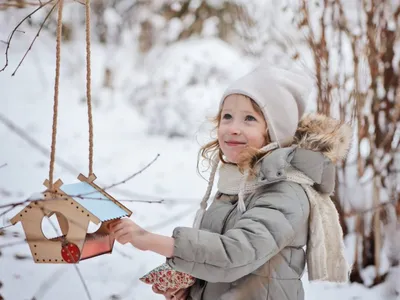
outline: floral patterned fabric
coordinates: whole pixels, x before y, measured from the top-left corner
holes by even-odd
[[[177,271],[171,268],[168,264],[165,263],[154,269],[139,279],[147,284],[156,285],[157,288],[162,291],[165,291],[169,289],[177,290],[187,288],[194,284],[195,278],[188,274]]]

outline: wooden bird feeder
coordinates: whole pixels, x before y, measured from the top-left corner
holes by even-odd
[[[52,140],[50,152],[50,160],[49,179],[43,183],[47,188],[43,193],[43,198],[39,200],[33,200],[23,209],[10,220],[13,225],[21,221],[33,258],[36,263],[77,263],[85,259],[112,252],[114,239],[109,233],[108,224],[117,219],[130,216],[132,212],[93,182],[97,178],[93,173],[93,130],[91,96],[90,39],[90,0],[85,0],[86,26],[86,56],[87,60],[86,67],[87,72],[86,79],[89,132],[89,176],[78,175],[79,183],[64,185],[60,179],[53,183],[56,143],[59,85],[61,53],[62,22],[63,0],[57,2],[58,8],[56,43],[56,72],[54,90]],[[42,231],[42,219],[56,215],[61,230],[57,237],[48,239]],[[93,233],[88,233],[90,221],[99,226],[98,230]]]
[[[35,263],[77,263],[82,260],[112,252],[114,240],[109,233],[108,224],[114,220],[129,216],[133,213],[93,182],[97,178],[94,174],[88,177],[81,174],[77,178],[81,181],[73,184],[64,185],[60,179],[55,182],[51,191],[48,179],[43,184],[48,188],[43,194],[43,200],[35,200],[31,202],[22,210],[10,220],[13,225],[21,221]],[[58,237],[47,239],[44,234],[41,226],[43,218],[52,216],[55,213],[62,232]],[[96,232],[88,234],[89,221],[100,226]]]

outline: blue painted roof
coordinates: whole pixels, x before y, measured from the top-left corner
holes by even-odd
[[[86,182],[80,182],[78,183],[63,185],[60,188],[63,192],[70,196],[77,202],[84,207],[103,222],[112,219],[119,218],[129,215],[126,211],[121,208],[111,200],[98,191],[96,189]]]

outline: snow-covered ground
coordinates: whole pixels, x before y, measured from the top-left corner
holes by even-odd
[[[133,179],[108,191],[133,211],[133,218],[141,225],[162,234],[170,234],[175,226],[190,226],[199,202],[205,190],[206,182],[196,172],[198,146],[208,139],[206,117],[211,117],[223,90],[230,81],[249,70],[253,63],[228,45],[214,38],[184,42],[170,47],[167,51],[150,53],[143,61],[136,56],[133,48],[128,46],[114,50],[110,64],[110,50],[94,45],[92,51],[92,64],[94,111],[94,169],[99,185],[104,186],[121,181],[142,168],[158,154],[161,155],[152,166]],[[23,243],[8,247],[4,245],[24,240],[21,224],[5,228],[5,235],[0,237],[0,293],[6,300],[41,299],[87,299],[84,287],[76,268],[78,268],[93,299],[163,299],[137,278],[164,261],[162,257],[149,252],[141,252],[128,245],[116,245],[114,254],[100,256],[75,265],[34,264],[28,245]],[[16,39],[10,51],[10,67],[0,74],[0,116],[6,117],[48,151],[50,151],[54,74],[54,41],[45,37],[36,44],[15,76],[10,76],[27,48],[29,40],[23,36]],[[88,174],[88,129],[84,97],[85,91],[84,43],[63,45],[55,177],[66,183],[76,182],[79,173]],[[43,181],[48,178],[49,155],[41,151],[0,121],[0,165],[8,164],[0,170],[0,205],[20,201],[44,189]],[[317,283],[309,284],[306,273],[303,278],[307,300],[322,299],[388,299],[382,287],[367,289],[357,284],[341,286]],[[102,87],[104,66],[112,66],[115,76],[113,90]],[[168,199],[162,204],[137,203],[129,200],[162,199]],[[18,207],[0,219],[0,226],[9,226],[8,220],[17,212]],[[0,30],[1,39],[6,39],[9,31]],[[168,138],[164,136],[184,134],[185,138]],[[352,259],[353,249],[349,247],[348,258]],[[5,45],[0,44],[0,53],[4,53]],[[66,161],[73,169],[61,165]],[[351,236],[347,243],[352,246]],[[1,63],[6,58],[2,54]]]

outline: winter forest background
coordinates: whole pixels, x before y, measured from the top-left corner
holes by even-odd
[[[162,234],[170,234],[175,226],[190,226],[196,209],[206,187],[207,167],[200,165],[201,173],[196,173],[197,150],[209,137],[211,126],[206,117],[212,117],[222,92],[229,83],[245,73],[262,60],[284,66],[295,66],[305,69],[316,80],[308,111],[318,111],[351,123],[354,129],[353,144],[346,162],[337,166],[337,190],[333,199],[340,213],[349,263],[354,263],[350,285],[340,285],[308,282],[306,273],[303,277],[307,299],[400,299],[400,190],[398,186],[400,166],[400,2],[393,0],[250,0],[91,0],[91,23],[92,91],[94,135],[94,171],[101,186],[116,184],[109,192],[132,210],[134,219],[144,227]],[[137,278],[164,261],[160,256],[117,244],[112,255],[104,255],[73,265],[34,264],[20,224],[10,226],[9,219],[23,207],[15,204],[44,189],[43,182],[48,176],[54,91],[57,0],[0,0],[0,170],[0,299],[163,299]],[[85,0],[65,0],[62,31],[59,113],[55,175],[66,183],[75,182],[79,173],[87,174],[88,156],[88,129],[86,103]],[[48,238],[54,237],[53,225],[58,219],[44,218],[42,230]]]

